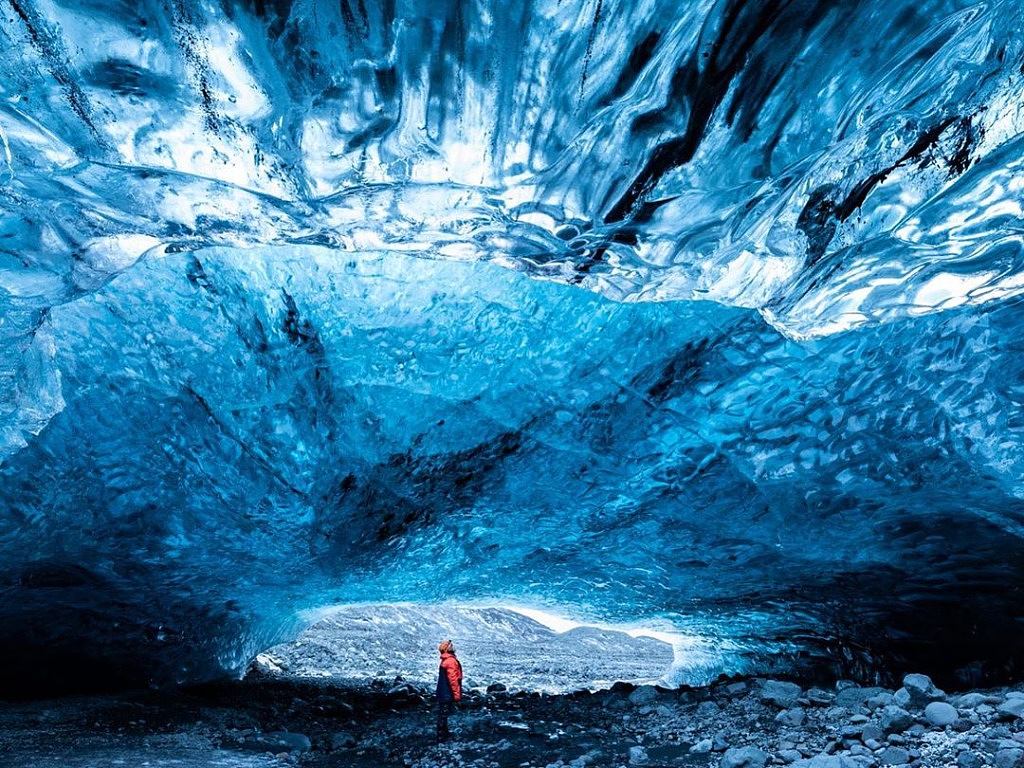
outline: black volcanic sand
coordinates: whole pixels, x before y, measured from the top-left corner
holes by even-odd
[[[174,692],[147,692],[9,704],[0,708],[0,765],[11,768],[177,767],[228,766],[235,768],[427,766],[515,767],[536,766],[720,766],[740,768],[793,764],[797,768],[851,768],[892,765],[1018,768],[1024,765],[1024,689],[1005,688],[948,696],[917,679],[898,691],[845,684],[813,689],[755,679],[724,681],[708,688],[673,691],[620,684],[610,691],[549,696],[523,693],[470,693],[452,719],[453,741],[437,747],[433,741],[433,713],[428,693],[398,681],[354,688],[327,683],[254,679]],[[934,723],[952,715],[952,723]]]

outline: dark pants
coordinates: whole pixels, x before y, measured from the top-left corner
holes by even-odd
[[[448,718],[454,709],[454,701],[445,701],[439,700],[437,704],[437,735],[439,739],[449,736],[448,722]]]

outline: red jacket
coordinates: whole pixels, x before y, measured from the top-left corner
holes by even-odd
[[[439,672],[442,672],[447,679],[454,701],[460,701],[462,694],[461,688],[462,682],[462,668],[460,662],[453,653],[442,653]]]

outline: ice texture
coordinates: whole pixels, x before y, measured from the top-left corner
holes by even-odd
[[[828,659],[865,676],[911,664],[940,676],[995,677],[1019,665],[1024,504],[1022,252],[1024,40],[1019,3],[910,0],[352,0],[234,3],[8,0],[0,9],[0,633],[8,676],[86,669],[131,680],[188,681],[242,668],[256,653],[299,629],[301,610],[332,603],[487,599],[562,608],[589,619],[662,622],[720,643],[741,664]]]

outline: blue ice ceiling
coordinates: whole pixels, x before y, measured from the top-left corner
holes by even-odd
[[[1020,659],[1024,574],[1024,361],[1021,357],[1024,42],[1018,3],[751,1],[374,2],[128,3],[1,0],[0,14],[0,649],[28,661],[24,669],[111,669],[131,680],[187,681],[238,668],[293,626],[296,610],[332,602],[487,598],[569,608],[580,616],[621,622],[659,618],[728,646],[723,665],[828,663],[868,677],[913,663],[962,680],[1013,674]]]

